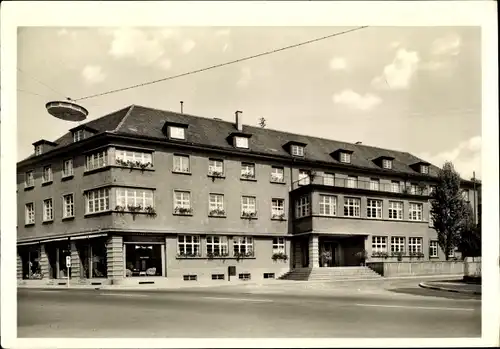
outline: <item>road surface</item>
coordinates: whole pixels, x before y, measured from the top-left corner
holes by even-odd
[[[388,338],[479,337],[481,333],[481,297],[447,293],[419,288],[416,280],[411,286],[403,285],[388,290],[384,288],[361,290],[352,287],[320,292],[309,291],[301,292],[281,291],[274,287],[207,288],[199,289],[151,291],[95,290],[58,290],[18,289],[18,337],[61,337],[116,338],[145,337],[168,338],[179,337],[202,338],[210,337],[249,338],[291,337],[300,338],[306,337],[325,338],[337,337],[350,338]]]

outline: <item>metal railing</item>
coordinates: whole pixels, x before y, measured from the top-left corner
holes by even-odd
[[[312,174],[308,177],[305,177],[297,180],[292,183],[292,190],[305,186],[312,185],[321,185],[342,188],[348,188],[366,190],[384,192],[397,193],[409,195],[428,196],[429,194],[429,187],[422,183],[408,183],[400,182],[399,185],[392,183],[380,183],[379,181],[363,180],[352,178],[341,178]]]

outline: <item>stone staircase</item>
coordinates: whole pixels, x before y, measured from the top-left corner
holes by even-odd
[[[285,280],[308,281],[337,281],[342,280],[365,279],[381,279],[382,276],[366,266],[354,266],[350,267],[329,267],[307,268],[298,268],[294,269],[279,278]]]

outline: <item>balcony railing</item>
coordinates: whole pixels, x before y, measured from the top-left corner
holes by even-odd
[[[393,183],[381,183],[377,181],[362,180],[351,178],[338,178],[319,175],[310,175],[309,177],[305,177],[295,181],[292,184],[292,190],[305,186],[311,185],[319,185],[343,188],[348,188],[373,191],[396,193],[409,195],[428,196],[429,194],[429,187],[424,184],[402,184],[398,185]]]

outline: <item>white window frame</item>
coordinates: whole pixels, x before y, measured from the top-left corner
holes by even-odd
[[[328,186],[335,186],[335,175],[331,173],[324,173],[323,180],[323,185]]]
[[[284,218],[285,214],[285,200],[281,198],[272,198],[271,205],[271,217],[274,219],[281,218],[279,217]]]
[[[272,243],[272,249],[273,249],[272,253],[275,254],[284,254],[286,253],[286,249],[285,238],[283,237],[274,237]]]
[[[51,164],[43,167],[42,182],[43,183],[49,183],[53,181],[53,176]]]
[[[448,258],[454,258],[455,256],[455,247],[451,247],[448,254]]]
[[[122,207],[125,211],[129,211],[129,206],[138,208],[142,211],[149,207],[154,208],[154,191],[150,189],[135,188],[119,187],[115,188],[116,201],[116,205]]]
[[[340,152],[340,162],[345,163],[351,163],[351,154],[346,152]]]
[[[255,179],[256,177],[256,167],[254,163],[242,162],[241,164],[240,177],[244,179]]]
[[[423,219],[423,204],[421,203],[414,203],[410,202],[409,205],[409,220],[414,221],[422,221]]]
[[[236,252],[241,254],[245,254],[247,256],[253,256],[254,252],[253,245],[253,237],[247,236],[236,236],[234,237],[233,238],[233,255],[236,256]]]
[[[85,193],[86,206],[85,204],[86,210],[86,214],[91,214],[96,213],[105,212],[110,210],[110,188],[100,188],[96,189],[90,190]]]
[[[431,240],[429,246],[429,257],[433,257],[434,258],[439,256],[438,241],[439,240]]]
[[[169,127],[169,137],[173,139],[185,140],[186,138],[185,129],[184,127],[170,126]]]
[[[304,148],[303,146],[295,145],[291,145],[291,152],[292,156],[303,157],[304,155]]]
[[[420,165],[420,172],[423,174],[429,174],[429,166],[427,165]]]
[[[271,169],[271,182],[282,183],[284,182],[284,168],[282,167],[273,166]]]
[[[422,244],[423,246],[423,238],[421,237],[409,237],[408,240],[408,252],[411,253],[422,253],[423,251]]]
[[[375,191],[379,191],[380,189],[380,181],[379,179],[371,178],[370,181],[370,190]]]
[[[32,203],[26,203],[25,206],[25,223],[26,225],[31,224],[35,224],[35,206],[34,202],[30,202]]]
[[[221,257],[228,256],[228,240],[227,236],[223,236],[216,235],[212,236],[207,236],[206,239],[206,252],[207,256],[211,254],[214,256]]]
[[[173,157],[173,167],[172,172],[177,173],[190,173],[191,170],[190,165],[190,156],[188,155],[174,154]]]
[[[382,159],[382,167],[385,169],[392,169],[392,164],[393,166],[392,160],[386,159]]]
[[[53,200],[51,199],[53,198],[51,198],[43,200],[43,222],[49,222],[54,220]]]
[[[403,220],[403,211],[404,205],[402,201],[394,201],[390,200],[388,204],[388,219],[393,220]]]
[[[186,210],[190,213],[192,209],[191,198],[191,193],[190,191],[178,190],[174,190],[174,213],[178,213],[182,210]]]
[[[367,218],[374,219],[382,219],[383,205],[383,201],[378,199],[367,199]]]
[[[391,192],[396,193],[401,193],[402,189],[401,188],[401,182],[397,181],[391,181]]]
[[[63,171],[62,176],[63,178],[73,176],[74,174],[73,163],[73,159],[67,159],[63,161]]]
[[[63,207],[62,206],[63,211],[62,214],[63,218],[71,218],[75,216],[74,211],[74,194],[70,193],[72,194],[67,194],[63,195],[62,199]]]
[[[235,147],[240,148],[248,149],[249,147],[249,141],[248,137],[236,136],[235,137]]]
[[[40,145],[35,146],[35,156],[41,155],[43,152],[43,147],[40,143]]]
[[[86,171],[91,171],[96,169],[103,168],[107,166],[107,162],[108,152],[106,148],[105,150],[101,150],[90,154],[87,154],[85,158],[85,165]]]
[[[309,185],[311,180],[310,177],[310,172],[307,170],[299,170],[299,174],[298,179],[299,177],[298,185]]]
[[[73,132],[73,142],[77,142],[84,139],[85,137],[84,130],[78,130]]]
[[[310,216],[311,212],[310,198],[309,195],[305,195],[300,197],[295,201],[295,205],[296,211],[295,209],[296,214],[296,218],[300,218],[308,216]]]
[[[351,217],[358,218],[360,217],[361,207],[361,202],[360,198],[346,197],[344,197],[344,217]],[[351,212],[352,210],[352,215],[350,214]]]
[[[224,201],[224,195],[222,194],[210,193],[209,196],[209,215],[214,216],[225,216]]]
[[[406,252],[405,245],[405,237],[397,236],[392,236],[391,239],[391,253],[400,253],[398,252],[404,253]]]
[[[224,161],[219,159],[214,159],[210,158],[209,160],[208,171],[208,175],[217,175],[215,174],[222,176],[224,175]]]
[[[387,253],[388,251],[387,236],[372,236],[372,253]]]
[[[252,196],[241,196],[241,216],[243,216],[246,214],[254,215],[255,216],[257,212],[256,209],[256,197]]]
[[[346,187],[349,188],[357,188],[358,186],[358,177],[354,176],[348,176],[346,179]]]
[[[324,194],[320,195],[319,204],[319,214],[322,216],[336,216],[337,214],[337,196],[331,195],[322,195]]]
[[[186,255],[193,256],[201,256],[201,250],[200,235],[178,235],[177,240],[177,251],[178,255],[182,256]],[[188,247],[189,247],[192,252],[188,253]]]
[[[27,188],[32,187],[35,185],[34,176],[34,171],[32,170],[25,172],[25,187]]]
[[[115,162],[119,165],[125,165],[125,163],[130,162],[134,164],[138,162],[143,165],[148,165],[153,166],[153,156],[152,152],[133,150],[124,149],[116,148],[115,151]],[[124,164],[120,164],[121,161]]]

